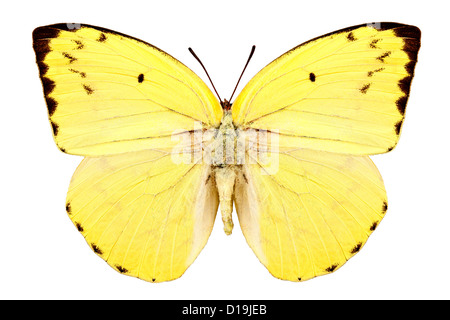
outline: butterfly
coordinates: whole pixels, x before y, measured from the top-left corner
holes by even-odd
[[[275,59],[252,78],[233,102],[216,98],[207,85],[189,68],[159,48],[135,38],[108,29],[82,24],[57,24],[35,28],[33,32],[33,45],[54,139],[59,149],[65,153],[85,156],[71,179],[66,202],[67,214],[93,251],[118,272],[152,282],[168,281],[179,278],[194,261],[210,237],[219,206],[226,235],[233,230],[232,212],[235,205],[240,226],[248,244],[261,262],[274,277],[285,280],[302,281],[335,271],[360,250],[385,215],[388,204],[382,177],[368,155],[390,152],[398,143],[420,44],[420,30],[414,26],[396,23],[383,22],[357,25],[330,33],[305,42]]]

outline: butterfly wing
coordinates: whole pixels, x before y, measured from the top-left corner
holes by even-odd
[[[161,50],[145,42],[107,29],[87,25],[57,24],[36,28],[33,33],[33,44],[42,82],[55,141],[61,150],[71,154],[96,156],[149,149],[170,150],[176,143],[170,137],[175,132],[191,132],[197,129],[195,123],[199,123],[201,128],[218,127],[222,116],[222,110],[217,100],[202,80],[189,69],[177,60]]]
[[[39,28],[33,31],[33,42],[55,141],[61,150],[68,153],[86,156],[73,176],[67,197],[67,212],[92,249],[119,272],[154,282],[166,281],[180,277],[201,251],[211,232],[218,205],[218,197],[210,173],[210,167],[197,161],[202,144],[195,134],[220,125],[222,110],[218,102],[206,85],[190,70],[174,58],[154,46],[128,36],[106,29],[85,25],[58,24]]]
[[[420,31],[416,27],[393,23],[378,23],[347,28],[309,41],[291,50],[268,65],[251,80],[232,105],[233,123],[249,137],[245,163],[235,191],[235,203],[241,227],[248,243],[260,260],[276,278],[294,281],[305,280],[334,271],[360,250],[383,217],[387,207],[386,192],[379,172],[367,155],[390,151],[398,141],[420,43]]]
[[[197,256],[206,243],[212,229],[218,206],[218,199],[213,180],[210,176],[210,167],[193,163],[187,164],[170,161],[171,154],[152,150],[146,150],[103,157],[86,157],[77,169],[71,181],[67,197],[67,213],[92,249],[110,265],[121,273],[153,282],[168,281],[180,277]]]
[[[362,248],[369,236],[382,219],[387,207],[386,195],[382,179],[377,169],[368,156],[354,156],[311,150],[299,150],[283,153],[266,153],[264,160],[260,154],[255,153],[255,158],[247,158],[241,174],[237,181],[235,193],[235,203],[241,228],[248,243],[259,259],[274,276],[281,279],[293,281],[301,281],[332,272],[341,266]]]
[[[233,103],[232,112],[234,124],[243,129],[279,130],[279,150],[291,150],[297,148],[302,148],[352,154],[375,154],[389,151],[396,145],[401,130],[420,43],[420,31],[417,27],[394,23],[377,23],[347,28],[309,41],[287,52],[260,71],[247,85]]]

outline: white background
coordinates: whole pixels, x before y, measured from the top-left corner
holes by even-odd
[[[426,6],[418,6],[424,1],[221,1],[142,1],[43,1],[27,2],[9,1],[1,5],[1,87],[0,243],[0,298],[51,299],[351,299],[387,299],[450,298],[450,261],[448,233],[450,228],[448,147],[450,110],[449,95],[449,57],[448,10],[442,7],[445,1],[427,1]],[[248,247],[237,222],[232,236],[226,237],[222,230],[222,222],[218,218],[208,243],[197,259],[181,278],[171,282],[154,284],[119,274],[92,252],[65,213],[65,198],[70,179],[81,158],[59,152],[53,141],[32,45],[31,33],[34,27],[61,22],[81,22],[112,29],[147,41],[170,53],[207,80],[199,65],[186,49],[190,46],[201,57],[223,99],[230,95],[252,45],[256,45],[256,52],[244,76],[240,88],[262,67],[289,49],[311,38],[345,27],[374,21],[391,21],[416,25],[422,29],[422,44],[399,146],[390,153],[372,157],[384,179],[389,200],[389,212],[362,250],[344,266],[334,273],[301,283],[282,281],[272,277]]]

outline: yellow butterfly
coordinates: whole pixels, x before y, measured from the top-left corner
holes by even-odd
[[[153,282],[173,280],[181,276],[204,247],[212,230],[219,204],[226,235],[233,229],[232,214],[234,202],[241,228],[250,247],[274,277],[292,281],[302,281],[335,271],[360,250],[382,219],[387,209],[387,198],[382,178],[368,155],[389,152],[398,142],[420,44],[420,31],[417,27],[395,23],[370,23],[346,28],[308,41],[283,54],[260,71],[245,87],[232,104],[228,100],[219,101],[201,79],[182,63],[154,46],[129,36],[103,28],[79,24],[58,24],[36,28],[33,33],[33,43],[55,142],[61,151],[85,157],[73,175],[67,197],[66,208],[68,215],[94,252],[119,272]]]

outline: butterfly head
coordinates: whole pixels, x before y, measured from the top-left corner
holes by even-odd
[[[232,105],[228,100],[225,99],[219,103],[221,104],[223,110],[228,111],[230,110]]]

